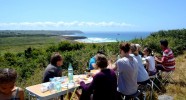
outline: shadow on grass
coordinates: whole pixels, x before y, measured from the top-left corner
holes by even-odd
[[[183,81],[178,81],[180,82],[175,82],[171,84],[179,85],[181,87],[186,87],[186,83]]]

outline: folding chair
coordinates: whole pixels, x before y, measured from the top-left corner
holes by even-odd
[[[147,93],[149,90],[151,95],[153,91],[152,89],[151,82],[150,80],[150,82],[145,84],[144,86],[144,84],[140,84],[138,89],[139,89],[143,96],[143,100],[146,100],[147,95],[146,91]],[[152,98],[152,96],[150,95],[151,97],[150,98]],[[150,99],[150,100],[151,100],[152,99]]]
[[[156,75],[149,76],[150,78],[152,89],[153,91],[154,86],[160,91],[162,90],[156,85],[154,81],[157,80],[158,80],[158,82],[162,85],[163,85],[159,78],[158,77],[158,73],[154,74]]]
[[[140,100],[138,97],[141,93],[142,92],[138,91],[134,94],[130,95],[124,95],[123,100]]]
[[[162,84],[164,85],[168,82],[169,84],[171,79],[173,82],[174,84],[175,82],[171,76],[174,72],[174,70],[167,70],[165,71],[161,71],[162,74],[165,73],[164,77],[162,77]]]

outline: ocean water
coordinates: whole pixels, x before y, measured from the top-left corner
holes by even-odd
[[[76,36],[84,36],[88,38],[84,39],[79,39],[75,41],[77,41],[89,43],[94,43],[109,42],[123,41],[127,41],[137,38],[145,38],[151,34],[151,32],[86,32],[82,34],[73,34]]]

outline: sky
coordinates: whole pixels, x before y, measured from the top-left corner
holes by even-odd
[[[185,14],[186,6],[186,0],[0,0],[0,30],[70,30],[93,31],[154,31],[174,29],[181,29],[186,28],[186,12]]]

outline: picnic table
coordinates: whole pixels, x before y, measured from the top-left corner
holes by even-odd
[[[52,93],[52,92],[49,91],[43,92],[41,90],[43,83],[27,87],[26,86],[26,90],[29,95],[29,100],[30,100],[31,96],[33,96],[39,100],[47,100],[53,98],[55,98],[73,91],[80,86],[76,81],[80,78],[87,84],[91,82],[91,79],[87,78],[86,75],[74,75],[74,79],[73,86],[70,86],[69,88],[68,83],[68,78],[66,78],[64,82],[60,84],[65,85],[67,86],[62,86],[61,89],[61,91]]]
[[[73,80],[74,81],[73,84],[75,84],[71,87],[68,87],[68,85],[63,87],[62,85],[61,91],[55,92],[53,93],[49,91],[43,92],[41,90],[43,83],[27,87],[26,86],[26,90],[29,96],[29,100],[31,99],[31,96],[35,96],[33,97],[37,98],[37,100],[47,100],[53,98],[60,97],[58,96],[64,95],[70,92],[72,92],[81,85],[77,83],[77,81],[80,77],[85,83],[86,84],[87,84],[91,82],[92,81],[92,77],[89,77],[88,79],[87,75],[74,75]],[[63,85],[68,84],[68,78],[66,77],[65,81],[61,83]],[[95,74],[99,72],[98,70],[92,70],[91,73]]]

